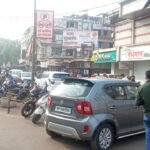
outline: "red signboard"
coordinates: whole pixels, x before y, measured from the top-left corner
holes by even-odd
[[[54,13],[53,11],[41,10],[37,10],[36,25],[36,37],[40,39],[51,39],[53,38],[53,34],[54,20]]]

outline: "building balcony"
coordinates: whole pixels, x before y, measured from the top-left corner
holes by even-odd
[[[110,36],[99,36],[98,41],[107,42],[113,42],[113,38]]]

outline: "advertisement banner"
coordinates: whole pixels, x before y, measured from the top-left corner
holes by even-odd
[[[36,26],[36,37],[40,39],[51,39],[53,38],[53,34],[54,18],[54,12],[52,11],[41,10],[37,10]]]
[[[63,47],[68,48],[79,48],[84,47],[82,46],[88,43],[91,43],[95,49],[96,48],[98,47],[98,32],[96,31],[64,31],[63,34]]]
[[[127,47],[122,47],[120,50],[120,61],[129,61],[144,60],[150,60],[150,45],[145,45],[143,46]]]
[[[116,62],[116,51],[110,51],[108,52],[98,52],[94,54],[94,63],[109,63]]]

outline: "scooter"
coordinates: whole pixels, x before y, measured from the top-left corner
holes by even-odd
[[[49,94],[48,93],[46,94],[39,99],[36,104],[36,108],[33,114],[32,121],[35,125],[41,118],[45,112],[46,111],[48,96]]]
[[[27,101],[22,108],[21,111],[22,117],[23,115],[26,119],[28,117],[35,111],[36,107],[36,103],[38,100],[39,99],[44,95],[48,93],[47,89],[48,85],[45,86],[44,89],[43,89],[39,87],[35,84],[36,85],[32,88],[34,89],[31,89],[29,96],[30,100]]]
[[[36,108],[33,114],[32,121],[34,124],[37,124],[38,120],[39,121],[43,114],[45,114],[47,106],[48,97],[50,93],[56,86],[60,84],[61,83],[57,84],[56,84],[52,86],[49,86],[47,90],[48,90],[48,93],[47,93],[37,101],[36,106]]]

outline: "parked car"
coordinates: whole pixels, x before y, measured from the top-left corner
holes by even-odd
[[[26,81],[24,80],[31,81],[32,79],[32,73],[30,72],[21,72],[19,76],[20,76],[21,80]]]
[[[69,137],[80,140],[89,140],[93,149],[96,150],[105,150],[109,149],[115,139],[119,139],[125,137],[145,132],[144,131],[143,124],[143,108],[135,105],[136,93],[137,88],[137,84],[132,82],[118,79],[100,79],[84,78],[80,79],[76,78],[67,78],[62,83],[52,90],[48,99],[48,107],[45,120],[46,130],[47,134],[53,137],[60,135]]]
[[[10,73],[13,77],[19,77],[21,72],[23,72],[23,70],[17,69],[12,69],[11,68]]]
[[[41,78],[36,80],[37,83],[41,84],[45,83],[44,84],[46,83],[51,85],[55,84],[59,84],[64,78],[69,77],[70,74],[66,72],[62,72],[50,71],[46,71],[42,73],[42,77]]]

